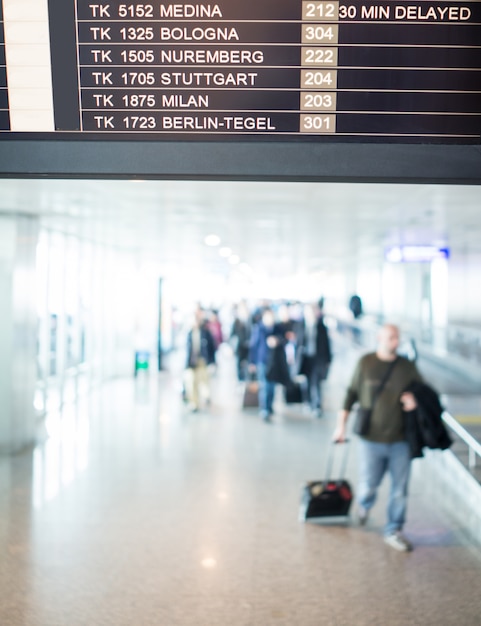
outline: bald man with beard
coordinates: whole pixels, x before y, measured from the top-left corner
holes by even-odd
[[[405,522],[411,458],[410,448],[406,440],[404,430],[403,411],[410,411],[416,409],[416,401],[413,394],[405,390],[412,381],[422,381],[422,378],[413,362],[397,354],[400,340],[398,327],[392,324],[386,324],[379,330],[377,350],[362,357],[357,364],[345,397],[343,408],[339,413],[337,427],[333,436],[333,440],[343,442],[346,437],[346,426],[351,409],[355,403],[366,409],[372,409],[368,431],[359,438],[359,468],[360,472],[357,496],[359,524],[364,525],[367,521],[369,512],[376,500],[378,488],[386,472],[390,475],[391,482],[384,535],[385,542],[396,550],[404,552],[412,550],[412,545],[401,533]],[[379,394],[383,379],[384,383]]]

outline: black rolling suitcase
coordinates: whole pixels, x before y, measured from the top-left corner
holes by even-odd
[[[304,376],[296,376],[289,384],[284,387],[284,399],[286,404],[301,404],[307,401],[307,384]]]
[[[353,496],[351,485],[344,477],[347,464],[348,450],[348,442],[341,444],[332,443],[329,449],[327,458],[326,477],[324,480],[307,482],[302,491],[299,517],[301,521],[313,518],[327,518],[342,517],[346,518],[348,516]],[[340,474],[341,478],[335,479],[331,478],[334,450],[340,446],[344,446],[343,456]]]

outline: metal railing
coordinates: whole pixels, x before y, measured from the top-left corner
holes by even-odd
[[[481,457],[481,445],[451,414],[446,411],[444,411],[442,415],[443,422],[468,446],[468,467],[473,472],[477,465],[477,457]]]
[[[454,358],[472,369],[473,365],[481,366],[481,328],[470,326],[463,326],[450,323],[448,326],[442,327],[422,324],[421,322],[402,319],[392,319],[393,323],[398,323],[404,335],[429,352],[439,358]],[[335,318],[340,326],[350,330],[356,342],[362,346],[375,346],[378,329],[384,320],[383,316],[364,315],[360,320]]]

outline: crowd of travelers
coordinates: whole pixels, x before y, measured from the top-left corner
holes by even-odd
[[[261,419],[269,422],[274,412],[273,402],[276,384],[284,386],[286,402],[301,402],[310,407],[311,413],[319,418],[322,414],[322,381],[326,379],[332,358],[331,346],[328,330],[324,322],[323,299],[316,303],[263,303],[250,309],[245,301],[235,306],[232,325],[228,337],[223,337],[222,328],[217,310],[207,311],[199,306],[195,312],[192,326],[187,336],[185,391],[186,398],[193,411],[198,411],[203,399],[207,404],[210,398],[208,389],[209,369],[215,366],[217,350],[223,341],[228,340],[235,354],[238,381],[246,383],[245,406],[258,406]],[[250,391],[251,399],[247,399]]]

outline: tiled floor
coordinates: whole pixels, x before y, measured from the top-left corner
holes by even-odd
[[[481,553],[468,543],[450,516],[434,506],[423,483],[423,461],[415,461],[406,534],[416,546],[412,554],[399,554],[381,542],[386,486],[365,530],[353,524],[307,524],[297,521],[300,490],[304,480],[322,477],[326,452],[342,391],[351,366],[351,355],[339,352],[326,391],[326,415],[319,420],[277,402],[278,413],[272,424],[261,423],[256,414],[240,411],[241,391],[233,380],[234,366],[228,356],[223,357],[213,385],[213,402],[208,411],[190,415],[180,400],[178,379],[166,372],[132,381],[117,381],[47,421],[48,439],[32,453],[0,459],[0,626],[355,626],[447,625],[478,626],[481,622]],[[355,483],[357,450],[352,444],[347,476]]]

